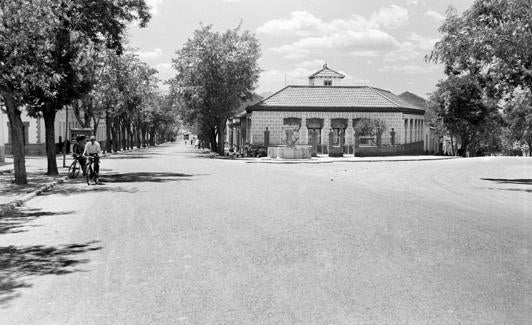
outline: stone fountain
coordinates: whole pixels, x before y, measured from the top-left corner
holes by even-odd
[[[312,147],[307,145],[295,145],[299,139],[299,131],[300,127],[297,125],[292,125],[288,126],[282,126],[281,141],[284,145],[276,147],[268,147],[268,157],[276,159],[311,159],[311,151]]]

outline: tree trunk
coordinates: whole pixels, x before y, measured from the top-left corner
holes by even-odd
[[[141,138],[140,129],[138,126],[136,129],[137,146],[138,149],[139,147],[139,150],[142,146]]]
[[[109,118],[107,112],[106,115],[105,119],[106,125],[106,144],[105,146],[107,151],[110,152],[111,152],[112,148],[111,147],[111,119]]]
[[[218,137],[217,150],[218,154],[222,156],[225,154],[224,151],[224,135],[226,124],[224,123],[220,123],[220,124],[218,127]]]
[[[134,150],[134,141],[132,128],[130,125],[127,129],[128,135],[128,148],[132,150],[133,148]]]
[[[126,143],[125,126],[123,125],[122,124],[120,128],[121,134],[121,150],[126,150]]]
[[[45,124],[45,137],[47,160],[47,175],[53,176],[58,175],[57,163],[56,156],[55,135],[55,131],[54,124],[56,115],[56,111],[52,106],[43,110],[43,117]]]
[[[119,123],[117,119],[115,117],[113,120],[112,132],[113,136],[113,147],[115,152],[118,152],[120,149],[120,140],[121,142],[120,136]]]
[[[149,133],[150,137],[149,142],[150,146],[155,146],[155,132],[152,128],[152,130],[150,130],[150,135]]]
[[[27,184],[27,174],[25,164],[25,155],[24,132],[24,126],[21,117],[21,113],[18,109],[16,104],[11,94],[4,92],[3,96],[7,112],[10,125],[10,132],[12,148],[12,152],[14,161],[15,184],[19,185],[23,185]]]
[[[146,127],[142,127],[141,129],[142,145],[144,147],[148,146],[147,145],[146,140]]]

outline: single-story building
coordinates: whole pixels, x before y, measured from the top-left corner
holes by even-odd
[[[413,104],[386,90],[369,86],[341,86],[337,85],[345,76],[331,69],[325,64],[323,68],[310,76],[308,86],[288,86],[273,94],[246,108],[245,116],[239,116],[239,121],[246,120],[244,141],[253,145],[270,147],[285,145],[285,128],[296,128],[298,145],[313,145],[313,153],[332,154],[381,155],[418,154],[424,153],[424,145],[425,109]]]
[[[26,112],[22,112],[21,117],[24,127],[24,138],[26,155],[46,155],[45,138],[45,127],[43,117],[32,118]],[[55,130],[55,141],[59,152],[66,135],[68,143],[72,144],[70,130],[81,128],[72,110],[68,110],[68,126],[67,123],[67,110],[64,109],[57,112],[54,126]],[[0,121],[1,125],[0,130],[0,147],[4,145],[6,154],[11,154],[11,142],[10,127],[7,114],[0,111]],[[105,132],[106,128],[103,117],[99,124],[96,136],[98,140],[103,144],[106,140],[106,136]]]

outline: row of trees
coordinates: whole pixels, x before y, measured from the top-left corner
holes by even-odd
[[[92,60],[89,76],[92,81],[93,86],[92,90],[72,103],[73,110],[78,123],[85,128],[93,128],[95,134],[101,121],[105,119],[106,133],[105,149],[115,151],[156,144],[156,135],[161,140],[167,140],[174,136],[177,124],[176,115],[168,96],[164,96],[159,93],[157,71],[141,61],[137,55],[132,52],[127,52],[119,56],[112,50],[102,49],[91,54],[87,59]]]
[[[147,135],[153,135],[161,120],[168,121],[168,106],[155,90],[157,82],[155,72],[131,53],[124,54],[124,40],[127,24],[136,21],[144,28],[151,18],[145,0],[16,0],[0,0],[0,99],[5,107],[9,120],[13,151],[16,184],[23,184],[27,182],[21,114],[25,109],[30,116],[43,118],[45,125],[45,139],[48,165],[46,174],[57,175],[54,122],[57,112],[68,106],[73,108],[80,125],[97,127],[102,117],[106,120],[108,141],[112,141],[115,150],[146,142]],[[157,104],[158,110],[147,110],[153,104]]]
[[[253,34],[247,31],[241,32],[239,27],[222,33],[213,31],[212,26],[201,26],[176,54],[173,60],[173,66],[177,73],[171,81],[171,93],[173,101],[180,107],[181,117],[185,123],[196,126],[199,138],[209,143],[212,151],[224,154],[224,135],[227,119],[233,116],[242,103],[250,98],[258,80],[260,71],[258,62],[261,52],[259,43]]]
[[[432,122],[441,132],[450,136],[454,151],[460,155],[506,151],[517,145],[532,147],[532,3],[528,0],[476,0],[470,8],[460,15],[452,8],[448,10],[446,19],[439,30],[443,36],[427,59],[434,62],[443,64],[447,78],[439,82],[436,90],[429,99],[434,118]]]

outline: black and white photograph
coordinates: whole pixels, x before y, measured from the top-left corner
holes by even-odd
[[[485,324],[532,325],[532,1],[526,0],[61,0],[0,0],[0,325],[125,324],[218,325]]]

